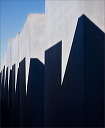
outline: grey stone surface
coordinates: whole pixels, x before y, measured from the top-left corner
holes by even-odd
[[[72,46],[70,50],[69,58],[67,64],[62,86],[61,85],[60,74],[61,76],[61,48],[59,43],[48,49],[45,53],[45,82],[44,89],[45,87],[44,94],[45,92],[44,99],[44,110],[45,114],[44,116],[45,122],[44,122],[46,127],[103,127],[104,125],[104,45],[104,41],[105,33],[103,32],[92,22],[84,15],[82,15],[78,20],[73,40]]]
[[[20,122],[19,126],[24,126],[25,122],[25,103],[25,88],[27,91],[28,79],[29,75],[30,58],[38,58],[42,63],[46,63],[45,68],[45,86],[48,86],[45,90],[46,94],[45,95],[45,106],[46,106],[45,110],[47,114],[45,116],[46,125],[50,126],[53,121],[53,126],[61,126],[66,124],[67,126],[71,125],[74,126],[76,121],[80,127],[83,121],[83,112],[82,107],[84,110],[83,104],[85,105],[85,121],[86,125],[91,124],[95,126],[93,122],[97,122],[97,126],[103,123],[103,116],[99,118],[103,111],[103,79],[105,67],[104,69],[103,64],[103,48],[104,46],[102,40],[104,35],[100,35],[101,32],[98,33],[97,30],[101,30],[105,32],[105,13],[105,1],[103,0],[51,0],[46,0],[45,5],[45,14],[29,14],[29,15],[21,31],[13,38],[9,40],[6,53],[0,64],[2,92],[1,98],[2,100],[1,110],[2,110],[1,114],[3,118],[2,122],[6,114],[3,114],[5,103],[4,91],[5,85],[10,87],[9,94],[9,104],[10,114],[10,127],[13,121],[15,124],[14,118],[15,98],[16,84],[19,84],[19,88],[17,89],[20,94],[16,94],[16,95],[20,101],[17,103],[17,107],[20,106],[19,115],[17,115],[18,121]],[[95,29],[88,23],[88,29],[85,25],[81,27],[80,32],[76,38],[78,40],[74,41],[77,43],[83,39],[85,43],[89,40],[89,45],[85,44],[85,55],[86,59],[85,64],[86,62],[85,69],[77,66],[84,66],[82,61],[83,57],[82,51],[80,45],[78,45],[80,49],[74,48],[74,53],[72,49],[73,41],[78,19],[83,13],[100,29]],[[87,70],[86,71],[85,82],[85,97],[86,101],[83,103],[83,86],[82,82],[83,78],[83,70]],[[60,48],[56,49],[50,48],[51,51],[47,50],[61,40],[62,40],[62,52]],[[86,37],[82,36],[85,30]],[[98,102],[99,106],[95,109],[94,109]],[[94,46],[93,41],[95,44],[95,38],[97,44]],[[54,53],[60,52],[58,56]],[[80,85],[78,89],[76,82]],[[5,72],[8,67],[8,74]],[[73,59],[69,59],[69,54],[70,56]],[[47,60],[44,62],[45,56]],[[91,96],[95,98],[91,100]],[[31,75],[34,74],[31,70]],[[89,47],[90,51],[86,48]],[[77,117],[81,114],[80,118]],[[92,33],[90,28],[92,27]],[[99,44],[100,41],[103,44]],[[72,63],[68,62],[72,60]],[[90,59],[92,63],[90,65]],[[50,111],[51,107],[53,111]],[[98,111],[98,117],[96,116]],[[6,123],[3,121],[3,125]],[[58,123],[62,121],[62,124]],[[36,79],[32,79],[30,81],[34,80]],[[95,92],[93,91],[95,87]],[[60,97],[63,95],[65,97]],[[67,110],[65,112],[62,110]],[[58,117],[60,113],[60,118]],[[73,121],[70,123],[71,119]],[[75,86],[72,84],[75,83]],[[101,86],[98,84],[101,83]],[[81,29],[83,30],[81,33]],[[99,61],[97,61],[97,57]],[[94,72],[96,73],[94,76]],[[59,87],[55,87],[59,85]],[[96,62],[96,64],[93,63]],[[90,98],[90,100],[87,99]]]
[[[18,33],[15,38],[11,38],[8,43],[7,50],[3,59],[0,64],[0,71],[2,71],[4,65],[9,68],[8,78],[9,76],[11,67],[15,64],[16,65],[15,68],[16,68],[15,73],[15,89],[16,91],[17,74],[18,69],[19,65],[19,62],[26,57],[26,85],[27,85],[29,69],[29,63],[30,58],[39,58],[42,63],[44,63],[44,53],[46,45],[45,44],[45,18],[44,14],[29,14],[27,19],[21,31],[21,32]]]
[[[47,48],[51,47],[52,46],[61,40],[62,40],[62,81],[63,79],[67,63],[68,58],[72,43],[77,22],[79,17],[83,14],[84,14],[96,24],[99,28],[105,32],[105,1],[103,0],[46,0],[45,5],[45,16],[46,38],[46,42]]]
[[[29,69],[29,59],[32,58],[37,58],[42,62],[44,63],[44,51],[55,44],[61,40],[62,40],[62,81],[63,79],[66,67],[69,54],[69,50],[71,47],[75,30],[77,21],[79,17],[83,14],[84,14],[92,20],[101,30],[105,31],[105,24],[104,26],[105,20],[105,14],[104,16],[105,8],[105,1],[103,0],[93,0],[89,1],[85,0],[77,0],[71,1],[73,0],[65,1],[67,0],[60,1],[56,1],[46,0],[45,3],[45,15],[43,14],[29,14],[29,15],[23,27],[21,32],[19,32],[15,38],[11,38],[8,45],[6,54],[0,64],[0,71],[2,70],[4,65],[9,68],[8,74],[10,73],[10,69],[13,64],[16,64],[15,86],[16,89],[17,73],[19,63],[25,56],[26,58],[26,85],[27,85]]]

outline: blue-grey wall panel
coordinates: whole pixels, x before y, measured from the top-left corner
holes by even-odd
[[[9,122],[9,126],[7,127],[12,127],[12,70],[10,70],[10,74],[9,77],[10,75],[9,80],[9,119],[8,117]]]
[[[19,79],[19,67],[18,70],[17,75],[16,88],[15,101],[15,127],[20,127],[20,92]]]
[[[64,99],[66,106],[64,104],[64,108],[66,111],[64,112],[65,114],[67,110],[67,116],[65,119],[66,122],[65,125],[70,126],[79,126],[98,127],[102,127],[104,122],[104,71],[104,38],[105,34],[93,23],[84,15],[83,15],[79,18],[78,22],[77,27],[71,49],[65,74],[62,86],[64,93],[65,101]]]
[[[1,126],[4,127],[5,125],[5,113],[4,115],[5,109],[5,104],[4,95],[5,97],[4,89],[4,85],[5,81],[4,83],[5,79],[5,67],[4,65],[2,77],[2,82],[1,87],[2,85],[1,89],[2,87],[1,92],[2,90],[1,97]]]
[[[25,117],[26,109],[25,111],[26,107],[26,63],[24,58],[19,64],[19,85],[20,91],[19,89],[20,95],[20,127],[22,127],[23,126],[24,128],[26,123],[25,122],[26,115]]]
[[[12,67],[12,121],[11,119],[12,127],[16,126],[15,125],[15,113],[14,115],[15,111],[15,74],[16,70],[15,72],[16,67],[15,63]]]
[[[2,79],[0,85],[0,103],[1,109],[0,113],[1,119],[1,126],[18,127],[44,127],[42,126],[49,127],[75,127],[103,127],[104,125],[104,89],[104,85],[105,79],[104,75],[105,71],[104,54],[105,50],[105,33],[100,30],[97,26],[84,15],[82,15],[78,20],[78,21],[72,44],[64,77],[64,78],[61,86],[61,82],[62,54],[62,42],[60,42],[45,51],[45,66],[37,59],[31,59],[30,62],[28,81],[27,96],[26,93],[26,63],[24,58],[19,64],[19,67],[17,75],[16,88],[16,93],[15,90],[15,65],[12,66],[12,70],[10,70],[9,87],[9,92],[8,89],[8,69],[3,68]],[[0,74],[0,80],[1,78],[1,72]],[[4,73],[6,69],[6,74]]]
[[[69,57],[64,77],[63,81],[62,86],[60,86],[61,64],[61,55],[59,47],[56,45],[45,52],[45,87],[44,108],[45,126],[54,126],[75,127],[73,126],[79,127],[86,126],[90,127],[94,126],[95,127],[99,127],[103,126],[104,120],[104,65],[104,43],[105,33],[104,33],[91,21],[84,15],[82,15],[79,19],[77,25]]]
[[[5,111],[3,112],[4,114],[4,126],[7,127],[8,127],[8,122],[9,124],[8,117],[8,68],[6,68],[5,81],[4,95],[4,100],[5,104],[4,105]]]
[[[105,33],[103,32],[93,23],[86,17],[84,15],[84,93],[85,101],[84,99],[85,117],[85,125],[89,127],[90,126],[98,127],[102,127],[104,124],[104,58],[104,46],[105,42],[104,37],[105,39]]]
[[[71,48],[67,65],[63,81],[62,86],[62,104],[63,108],[61,109],[65,110],[63,113],[64,117],[62,117],[62,122],[63,126],[73,127],[74,126],[79,127],[83,126],[84,118],[84,106],[83,108],[84,102],[84,68],[83,52],[84,42],[84,22],[83,17],[80,17],[77,24],[76,29],[74,36],[73,41]]]
[[[29,72],[28,81],[27,96],[27,102],[26,106],[27,110],[27,119],[26,123],[28,127],[43,127],[44,125],[44,65],[40,60],[36,59],[30,59],[30,63]]]
[[[45,78],[44,95],[44,122],[45,127],[47,126],[51,127],[49,126],[59,126],[60,124],[61,123],[59,118],[61,113],[60,114],[60,110],[61,102],[60,104],[61,97],[60,99],[61,95],[60,91],[61,81],[61,63],[62,59],[61,61],[62,56],[61,58],[62,48],[62,42],[60,42],[58,43],[46,51],[45,52]]]

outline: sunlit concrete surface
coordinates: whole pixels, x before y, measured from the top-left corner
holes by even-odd
[[[16,37],[10,39],[8,43],[5,55],[0,63],[0,67],[2,86],[3,88],[5,86],[6,93],[2,92],[2,95],[9,97],[9,106],[13,111],[9,112],[11,113],[6,112],[5,105],[4,101],[8,101],[8,98],[4,98],[4,99],[1,111],[2,113],[2,117],[6,117],[8,113],[10,118],[1,123],[8,125],[4,122],[10,120],[14,124],[17,118],[13,116],[16,105],[17,104],[16,114],[19,114],[19,118],[20,126],[25,124],[32,125],[36,125],[35,119],[38,123],[38,126],[41,125],[40,118],[42,122],[42,125],[49,126],[62,126],[62,124],[69,126],[74,126],[78,125],[83,126],[85,125],[85,121],[87,122],[86,126],[91,125],[103,125],[103,115],[104,107],[103,109],[104,93],[104,64],[103,60],[104,54],[104,46],[105,18],[105,0],[45,0],[45,14],[29,14],[21,32],[17,33]],[[10,87],[8,91],[7,85]],[[27,96],[30,99],[26,100]],[[7,77],[8,78],[8,85],[7,83]],[[31,120],[29,121],[25,121],[28,119]],[[26,114],[28,118],[26,118],[25,115]],[[26,102],[29,104],[27,106]],[[8,96],[8,92],[10,95]]]
[[[46,21],[45,19],[46,33],[46,40],[47,48],[51,47],[52,46],[61,40],[62,40],[62,77],[62,81],[64,75],[67,63],[68,58],[73,40],[74,34],[76,27],[78,19],[82,14],[84,14],[90,19],[103,31],[105,31],[105,1],[103,0],[57,0],[46,0],[45,7],[45,13]]]
[[[26,57],[26,82],[28,79],[29,61],[30,58],[39,58],[44,64],[44,59],[45,43],[45,18],[44,14],[29,14],[27,19],[21,31],[21,32],[18,33],[14,39],[13,38],[11,39],[10,40],[8,44],[6,53],[2,61],[1,62],[0,70],[4,69],[3,68],[3,66],[9,67],[9,71],[11,69],[12,65],[16,64],[15,85],[16,87],[17,76],[17,72],[19,64],[19,63],[22,59]]]
[[[26,84],[27,84],[29,68],[29,59],[32,58],[37,58],[42,62],[44,63],[44,54],[45,50],[62,40],[62,72],[61,76],[63,81],[63,76],[64,76],[68,58],[73,40],[74,35],[78,19],[82,14],[84,14],[90,19],[103,31],[105,31],[105,25],[104,27],[105,21],[105,14],[104,16],[105,8],[105,1],[103,0],[88,0],[90,1],[84,0],[62,0],[56,1],[46,0],[45,3],[45,14],[29,14],[27,19],[21,31],[22,32],[17,33],[16,37],[12,38],[9,42],[7,47],[7,51],[3,59],[0,64],[0,68],[1,72],[4,66],[9,67],[9,71],[13,64],[16,64],[16,74],[17,74],[17,71],[19,63],[25,56],[26,58]],[[15,81],[15,85],[16,83],[17,75],[16,75]]]
[[[26,85],[28,80],[29,64],[30,63],[29,60],[31,58],[40,58],[38,59],[44,63],[44,52],[46,47],[45,46],[45,18],[44,14],[29,14],[29,15],[20,34],[19,35],[19,63],[25,56],[26,58]]]

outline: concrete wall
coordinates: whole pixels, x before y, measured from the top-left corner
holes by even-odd
[[[12,67],[12,43],[14,40],[14,38],[10,38],[8,44],[6,54],[6,67],[8,67],[8,86],[9,84],[9,78],[10,70]]]
[[[27,85],[28,78],[29,66],[30,62],[30,58],[39,58],[44,64],[44,60],[45,42],[45,18],[44,14],[29,14],[27,19],[22,29],[22,31],[18,33],[14,39],[12,37],[9,41],[7,46],[7,50],[5,55],[2,61],[1,62],[0,67],[0,71],[2,70],[4,65],[7,67],[9,67],[9,72],[12,66],[12,65],[16,64],[15,68],[15,86],[16,88],[17,74],[18,69],[19,65],[19,62],[23,60],[26,56],[26,83]]]
[[[43,112],[45,112],[45,126],[62,126],[62,124],[69,126],[78,126],[82,124],[84,127],[84,120],[86,121],[86,125],[90,124],[91,120],[97,125],[102,121],[103,124],[103,117],[101,116],[103,113],[103,89],[104,82],[103,73],[104,75],[103,67],[104,69],[103,61],[104,51],[103,30],[105,33],[105,25],[104,27],[105,19],[104,13],[105,11],[105,1],[103,0],[46,0],[45,14],[29,14],[27,19],[22,29],[22,31],[17,34],[15,38],[11,38],[8,44],[6,53],[0,65],[1,76],[3,79],[2,85],[7,87],[7,78],[11,76],[10,81],[10,86],[9,94],[13,92],[11,104],[9,103],[10,108],[12,105],[12,121],[15,117],[14,114],[14,110],[16,101],[15,90],[17,86],[17,100],[20,100],[19,106],[20,110],[18,109],[20,112],[20,125],[24,125],[27,112],[32,114],[27,116],[27,119],[29,119],[37,125],[33,117],[40,119],[36,117],[39,113],[43,124]],[[87,18],[82,16],[81,23],[77,29],[78,30],[75,34],[78,18],[84,13],[90,20],[91,18],[92,24]],[[28,105],[32,104],[29,106],[26,105],[25,97],[26,97],[25,89],[29,84],[27,94],[28,98]],[[86,118],[89,117],[89,119],[84,119],[84,114]],[[95,24],[101,29],[99,29],[93,24]],[[7,66],[9,71],[7,76]],[[3,108],[3,112],[5,112],[4,106]],[[62,43],[57,43],[62,40]],[[42,124],[37,120],[39,124],[38,125]],[[74,42],[74,46],[73,47],[72,42]],[[11,94],[9,97],[11,101]],[[31,59],[33,58],[39,58],[37,59]],[[29,122],[29,125],[33,124]],[[84,77],[84,72],[85,74],[85,80]],[[42,64],[45,63],[45,66]],[[87,106],[89,106],[90,110]]]
[[[59,1],[51,0],[46,0],[45,9],[45,14],[46,18],[45,22],[46,30],[46,40],[47,48],[48,48],[55,44],[61,40],[62,40],[62,61],[62,81],[64,75],[67,63],[68,58],[70,51],[76,27],[78,19],[82,14],[84,14],[90,19],[103,31],[105,31],[105,13],[104,15],[105,9],[105,1],[103,0],[57,0]]]
[[[105,1],[103,0],[93,0],[89,1],[85,0],[70,0],[56,1],[46,0],[45,3],[45,15],[43,14],[29,14],[29,15],[23,27],[21,32],[17,34],[16,38],[10,40],[7,48],[7,52],[5,56],[0,65],[0,70],[2,70],[4,65],[10,69],[12,65],[16,63],[16,75],[17,73],[18,65],[21,60],[25,57],[26,57],[26,82],[28,79],[28,77],[30,58],[37,58],[44,63],[44,54],[45,50],[52,46],[61,40],[62,40],[62,81],[64,75],[71,47],[78,19],[82,14],[84,14],[89,18],[103,31],[105,31],[105,25],[104,27],[105,19],[104,13],[105,11]],[[15,80],[17,79],[16,77]]]
[[[29,15],[19,36],[19,63],[25,56],[26,58],[26,83],[27,85],[28,78],[29,66],[30,62],[30,58],[39,58],[44,64],[44,58],[45,44],[44,46],[45,42],[45,18],[44,14],[29,14]]]

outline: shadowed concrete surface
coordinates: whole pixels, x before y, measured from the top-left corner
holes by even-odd
[[[6,105],[5,107],[4,93],[4,84],[5,74],[4,76],[5,72],[5,66],[4,66],[2,74],[2,78],[1,87],[2,85],[1,90],[1,128],[3,126],[4,128],[5,124],[5,109]]]
[[[0,63],[0,113],[1,121],[0,125],[3,127],[104,127],[104,102],[105,94],[104,96],[105,68],[104,58],[105,40],[105,25],[104,27],[105,19],[104,13],[105,11],[105,1],[103,0],[88,1],[84,0],[70,1],[52,1],[48,0],[50,1],[46,1],[45,14],[29,14],[27,19],[21,32],[18,33],[15,38],[11,38],[9,41],[6,53],[3,59]]]
[[[9,123],[9,127],[12,127],[12,115],[11,117],[12,113],[12,70],[10,70],[9,81],[9,93],[8,97],[9,99],[9,104],[8,102],[9,106],[9,113],[8,111],[9,115],[9,119],[8,117]]]
[[[19,64],[25,57],[26,59],[26,86],[27,86],[29,70],[29,66],[30,58],[39,58],[41,62],[45,63],[44,62],[44,52],[46,48],[45,41],[45,15],[43,14],[29,14],[25,23],[21,31],[21,32],[18,33],[15,38],[11,38],[8,43],[7,50],[5,55],[3,59],[0,63],[0,71],[2,70],[4,65],[9,68],[8,76],[9,78],[10,70],[15,63],[15,90],[16,88],[17,75]],[[27,90],[27,87],[26,88]]]
[[[97,26],[84,16],[84,82],[85,88],[84,92],[85,102],[85,120],[86,126],[99,126],[97,127],[103,126],[104,122],[104,68],[105,64],[104,63],[104,53],[105,37],[105,33],[98,28]]]
[[[45,112],[45,126],[50,126],[48,127],[54,126],[79,127],[103,127],[104,125],[104,41],[105,33],[103,32],[92,22],[84,15],[82,15],[79,19],[77,25],[76,31],[74,37],[70,53],[66,69],[63,81],[62,86],[60,86],[60,79],[59,79],[61,70],[60,65],[61,61],[60,59],[61,53],[58,54],[58,51],[62,49],[57,47],[58,44],[54,46],[46,52],[45,61],[45,102],[45,108],[44,106]],[[53,56],[55,52],[56,56],[54,56],[54,60],[53,61]],[[55,51],[53,50],[55,47]],[[59,75],[55,75],[58,73]],[[57,59],[55,58],[58,57]]]
[[[104,41],[105,33],[104,33],[92,22],[84,15],[79,18],[77,26],[72,45],[68,61],[64,78],[63,83],[62,85],[65,96],[66,105],[68,106],[64,109],[68,111],[68,115],[66,119],[65,118],[66,122],[68,119],[68,125],[71,126],[76,126],[99,127],[103,127],[104,125],[104,45]]]
[[[5,104],[5,110],[4,114],[5,118],[4,116],[5,120],[4,118],[5,122],[4,120],[5,124],[3,125],[8,126],[8,122],[9,124],[8,119],[8,68],[6,68],[5,84],[4,93],[4,98],[5,102],[4,100]]]
[[[16,100],[15,105],[16,105],[15,108],[15,126],[20,127],[20,105],[19,107],[20,103],[20,92],[19,79],[19,67],[18,70],[17,76],[16,89],[16,95],[15,99],[16,97],[15,102]]]
[[[61,118],[60,110],[61,102],[60,104],[61,98],[60,90],[61,82],[61,64],[62,60],[61,62],[62,56],[61,57],[62,49],[62,42],[60,42],[58,43],[52,47],[45,51],[45,77],[44,94],[44,123],[45,127],[50,127],[50,126],[54,127],[56,126],[60,126],[60,116]]]
[[[105,0],[46,0],[45,5],[45,21],[46,35],[46,42],[47,48],[48,48],[54,45],[61,40],[62,40],[62,82],[65,73],[67,62],[72,44],[75,31],[77,22],[79,17],[83,14],[84,14],[96,24],[101,30],[105,32]]]
[[[85,23],[83,16],[79,18],[76,29],[71,48],[68,61],[67,64],[62,85],[62,94],[63,92],[62,98],[63,96],[62,104],[63,108],[61,108],[67,111],[63,111],[62,122],[63,122],[63,126],[67,126],[74,127],[72,126],[78,127],[80,127],[84,126],[84,97],[83,93],[84,89],[84,43],[85,45],[84,38],[84,32],[85,34],[84,27],[84,21]]]
[[[25,118],[26,118],[25,114],[26,110],[25,112],[26,106],[26,75],[25,74],[26,62],[25,57],[19,64],[19,85],[20,91],[19,89],[20,93],[20,127],[25,127]]]
[[[15,75],[16,69],[16,65],[13,65],[12,68],[12,107],[11,120],[12,127],[15,127],[15,119],[14,121],[15,117]]]
[[[53,46],[45,51],[45,66],[40,60],[32,58],[30,61],[27,92],[26,91],[26,58],[23,59],[19,64],[16,86],[16,91],[15,88],[15,75],[16,65],[12,65],[12,70],[10,70],[9,85],[8,89],[8,68],[4,67],[2,71],[1,85],[1,126],[4,127],[10,126],[11,127],[104,127],[104,45],[105,33],[101,30],[90,20],[83,14],[78,20],[76,29],[69,57],[67,64],[63,81],[61,84],[62,58],[62,41]]]
[[[30,58],[30,64],[29,71],[28,82],[27,97],[27,102],[26,107],[27,105],[26,109],[27,117],[26,123],[28,127],[43,127],[44,125],[44,65],[40,60],[32,58],[31,60]]]

